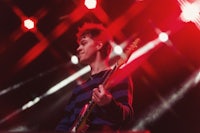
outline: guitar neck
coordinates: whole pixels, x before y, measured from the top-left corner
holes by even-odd
[[[102,84],[104,87],[104,89],[108,89],[110,86],[110,81],[109,83],[111,75],[116,71],[118,67],[117,68],[117,64],[115,64],[113,68],[113,69],[110,70],[110,71],[107,75]]]

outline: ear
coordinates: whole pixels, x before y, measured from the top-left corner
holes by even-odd
[[[97,50],[99,50],[103,47],[103,43],[99,41],[98,41],[96,46]]]

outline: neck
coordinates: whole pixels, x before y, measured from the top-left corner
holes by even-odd
[[[91,70],[91,75],[96,74],[102,71],[110,69],[110,68],[107,61],[105,60],[101,60],[103,61],[97,61],[90,64]]]

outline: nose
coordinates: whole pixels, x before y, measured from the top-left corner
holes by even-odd
[[[78,54],[80,52],[82,48],[81,49],[81,45],[80,44],[76,50]]]

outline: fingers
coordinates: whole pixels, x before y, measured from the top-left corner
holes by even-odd
[[[111,95],[107,93],[106,92],[104,89],[105,88],[101,85],[99,85],[99,88],[95,88],[93,89],[92,100],[97,104],[100,106],[107,104],[111,101]]]
[[[103,86],[104,85],[99,85],[99,91],[100,93],[105,94],[105,90]]]
[[[101,93],[99,88],[94,88],[93,90],[92,99],[94,102],[99,103],[102,96],[102,93]]]

